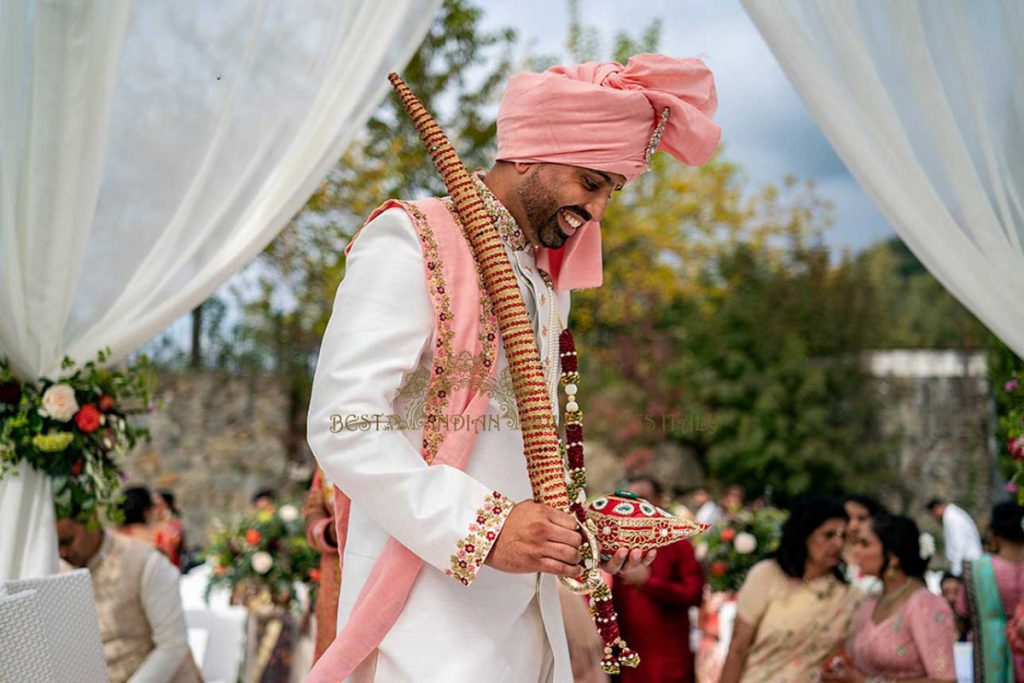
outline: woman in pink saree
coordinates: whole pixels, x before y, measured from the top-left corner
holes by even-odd
[[[952,609],[945,599],[928,591],[923,578],[930,557],[922,557],[919,528],[909,517],[877,515],[861,530],[854,553],[862,572],[882,578],[883,593],[867,599],[857,616],[847,644],[847,656],[844,662],[825,671],[821,680],[848,683],[865,683],[895,680],[928,683],[952,682],[956,680],[953,649],[956,636]]]

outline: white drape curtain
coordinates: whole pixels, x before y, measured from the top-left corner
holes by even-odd
[[[836,152],[906,244],[942,284],[1020,356],[1024,356],[1024,4],[1016,0],[902,0],[898,2],[847,0],[743,0],[743,5]]]
[[[386,94],[386,73],[407,63],[425,34],[440,0],[260,0],[145,2],[126,0],[0,0],[0,271],[0,352],[25,379],[56,374],[65,354],[84,362],[108,345],[121,359],[197,304],[263,248],[301,206]],[[0,580],[47,573],[56,566],[52,508],[46,479],[28,470],[0,482]]]

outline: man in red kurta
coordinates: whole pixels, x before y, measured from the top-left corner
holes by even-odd
[[[623,637],[642,658],[642,665],[636,669],[623,669],[620,679],[623,683],[690,683],[694,681],[694,656],[690,647],[689,607],[701,605],[704,575],[691,543],[684,540],[658,550],[657,557],[650,566],[637,567],[614,576],[614,600]],[[652,477],[640,477],[631,481],[628,490],[651,501],[661,507],[662,487]]]

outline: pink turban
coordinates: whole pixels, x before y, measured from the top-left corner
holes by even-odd
[[[590,62],[574,66],[555,66],[541,74],[523,73],[512,77],[500,105],[497,125],[498,161],[563,164],[620,174],[630,182],[647,170],[648,150],[664,109],[670,111],[657,147],[689,165],[701,165],[711,157],[719,143],[721,130],[711,119],[718,105],[712,73],[699,58],[680,59],[652,53],[632,56],[627,64]],[[602,280],[599,224],[582,225],[560,250],[539,250],[537,262],[551,273],[558,290],[600,286]]]

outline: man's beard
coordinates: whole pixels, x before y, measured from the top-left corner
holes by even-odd
[[[580,207],[562,207],[556,197],[541,181],[539,173],[532,173],[517,190],[518,197],[528,220],[541,244],[548,249],[560,249],[570,236],[564,232],[559,222],[558,215],[562,209],[571,209],[582,217],[589,218],[587,212]]]

